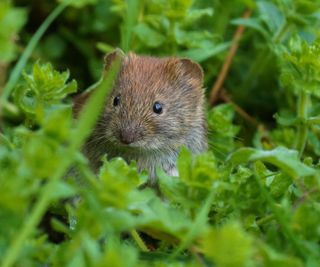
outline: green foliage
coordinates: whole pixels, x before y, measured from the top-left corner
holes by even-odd
[[[318,97],[320,96],[319,85],[320,87],[320,45],[319,41],[314,42],[310,45],[305,41],[300,38],[296,37],[290,41],[289,46],[290,52],[284,54],[284,65],[282,68],[282,82],[284,86],[291,88],[297,93],[301,90],[309,94],[312,94]]]
[[[25,113],[30,116],[35,114],[38,112],[42,112],[46,109],[51,109],[54,105],[59,103],[69,94],[76,92],[77,88],[77,84],[75,80],[73,80],[69,83],[66,83],[69,78],[69,70],[62,73],[55,71],[50,63],[42,65],[36,63],[33,67],[32,74],[28,74],[24,73],[23,76],[26,83],[18,87],[13,94],[14,98],[14,103]]]
[[[320,171],[318,159],[320,154],[319,107],[320,65],[319,50],[320,2],[311,0],[231,1],[178,0],[174,1],[110,0],[57,1],[55,9],[52,1],[36,1],[19,0],[0,2],[0,80],[0,265],[5,266],[180,266],[320,266],[320,226]],[[209,150],[205,153],[193,156],[186,148],[182,148],[177,163],[180,177],[171,177],[158,169],[158,190],[143,187],[147,179],[147,173],[138,173],[134,162],[127,164],[122,158],[106,159],[98,173],[93,173],[81,151],[81,146],[92,130],[118,69],[118,61],[108,74],[101,76],[102,54],[119,46],[127,52],[131,50],[141,54],[185,56],[201,62],[205,72],[205,86],[209,92],[225,58],[225,52],[230,46],[235,25],[245,25],[246,29],[224,85],[227,97],[218,100],[228,102],[207,109]],[[98,80],[93,93],[76,120],[72,115],[71,95]],[[241,12],[248,8],[252,9],[252,16],[244,20]],[[27,24],[25,9],[30,13]]]
[[[26,21],[26,13],[24,9],[18,8],[13,7],[10,1],[2,1],[0,4],[0,23],[1,27],[0,32],[0,64],[5,64],[15,59],[17,52],[17,47],[16,43],[18,33],[25,23]]]
[[[60,3],[67,4],[74,7],[80,8],[88,4],[94,4],[98,1],[96,0],[58,0]]]
[[[248,266],[253,253],[253,246],[251,238],[236,224],[229,224],[224,226],[220,229],[211,229],[209,233],[204,236],[203,245],[204,253],[214,262],[219,266],[224,267]]]
[[[216,154],[220,159],[225,159],[227,155],[235,149],[235,135],[239,132],[239,128],[233,124],[235,113],[234,109],[231,105],[227,104],[222,104],[213,109],[209,110],[208,115],[208,122],[209,144],[211,148]],[[219,127],[216,126],[219,125]]]

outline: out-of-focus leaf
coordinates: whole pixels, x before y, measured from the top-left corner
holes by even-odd
[[[305,238],[309,240],[318,240],[320,236],[320,229],[318,224],[320,217],[320,207],[319,203],[315,202],[306,202],[308,203],[303,203],[298,207],[294,213],[292,224],[293,229],[299,234],[303,236]]]
[[[81,8],[89,4],[93,4],[97,3],[97,0],[58,0],[58,2],[70,5],[71,6],[78,8]]]
[[[6,64],[12,61],[16,57],[17,53],[17,46],[16,42],[18,41],[18,33],[25,23],[26,21],[26,11],[21,8],[13,7],[10,1],[1,1],[0,6],[0,26],[1,24],[0,31],[0,64]]]
[[[231,23],[235,25],[243,25],[250,28],[257,30],[260,33],[267,39],[269,35],[269,33],[265,30],[261,24],[261,23],[258,19],[254,18],[248,18],[246,19],[242,18],[238,18],[231,21]]]
[[[220,229],[210,229],[208,233],[205,234],[202,239],[202,246],[205,253],[217,266],[226,267],[230,267],[249,266],[253,256],[254,250],[252,239],[241,229],[240,225],[236,223],[231,223],[221,227]]]
[[[275,4],[269,1],[259,1],[257,2],[257,6],[261,12],[261,16],[264,21],[267,25],[271,33],[275,33],[282,27],[285,22],[285,20],[284,16],[279,9]]]
[[[161,34],[151,28],[146,24],[145,23],[141,23],[137,25],[134,30],[138,38],[146,45],[152,47],[157,47],[161,45],[165,41],[165,37]]]

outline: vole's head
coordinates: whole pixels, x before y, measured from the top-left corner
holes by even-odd
[[[203,91],[202,87],[203,79],[203,73],[201,67],[197,64],[188,59],[170,58],[157,58],[142,56],[138,56],[130,52],[128,56],[122,55],[122,59],[121,68],[113,89],[107,101],[102,118],[102,133],[108,141],[124,149],[144,151],[156,150],[158,151],[176,148],[184,144],[187,135],[197,126],[203,122]],[[105,60],[106,72],[116,54],[120,55],[122,52],[116,51],[106,56]]]

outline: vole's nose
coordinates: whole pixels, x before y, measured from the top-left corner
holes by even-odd
[[[130,127],[123,129],[120,131],[119,138],[122,143],[128,145],[138,140],[141,136],[141,129],[134,127]]]

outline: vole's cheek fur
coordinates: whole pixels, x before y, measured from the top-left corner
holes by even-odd
[[[112,93],[106,103],[106,107],[85,147],[84,151],[90,160],[91,164],[96,170],[99,166],[101,157],[105,154],[110,158],[119,156],[128,161],[135,160],[140,171],[146,169],[149,173],[151,181],[155,180],[155,169],[161,167],[170,175],[177,175],[176,160],[181,146],[186,146],[195,154],[207,149],[206,124],[203,107],[203,93],[202,84],[203,74],[199,65],[187,59],[146,57],[130,54],[122,59],[122,66]],[[163,104],[163,111],[159,114],[155,114],[152,107],[156,101]],[[120,140],[120,135],[129,131],[131,143],[125,144]],[[120,105],[113,106],[113,98],[120,94]],[[130,133],[130,129],[135,130]]]

